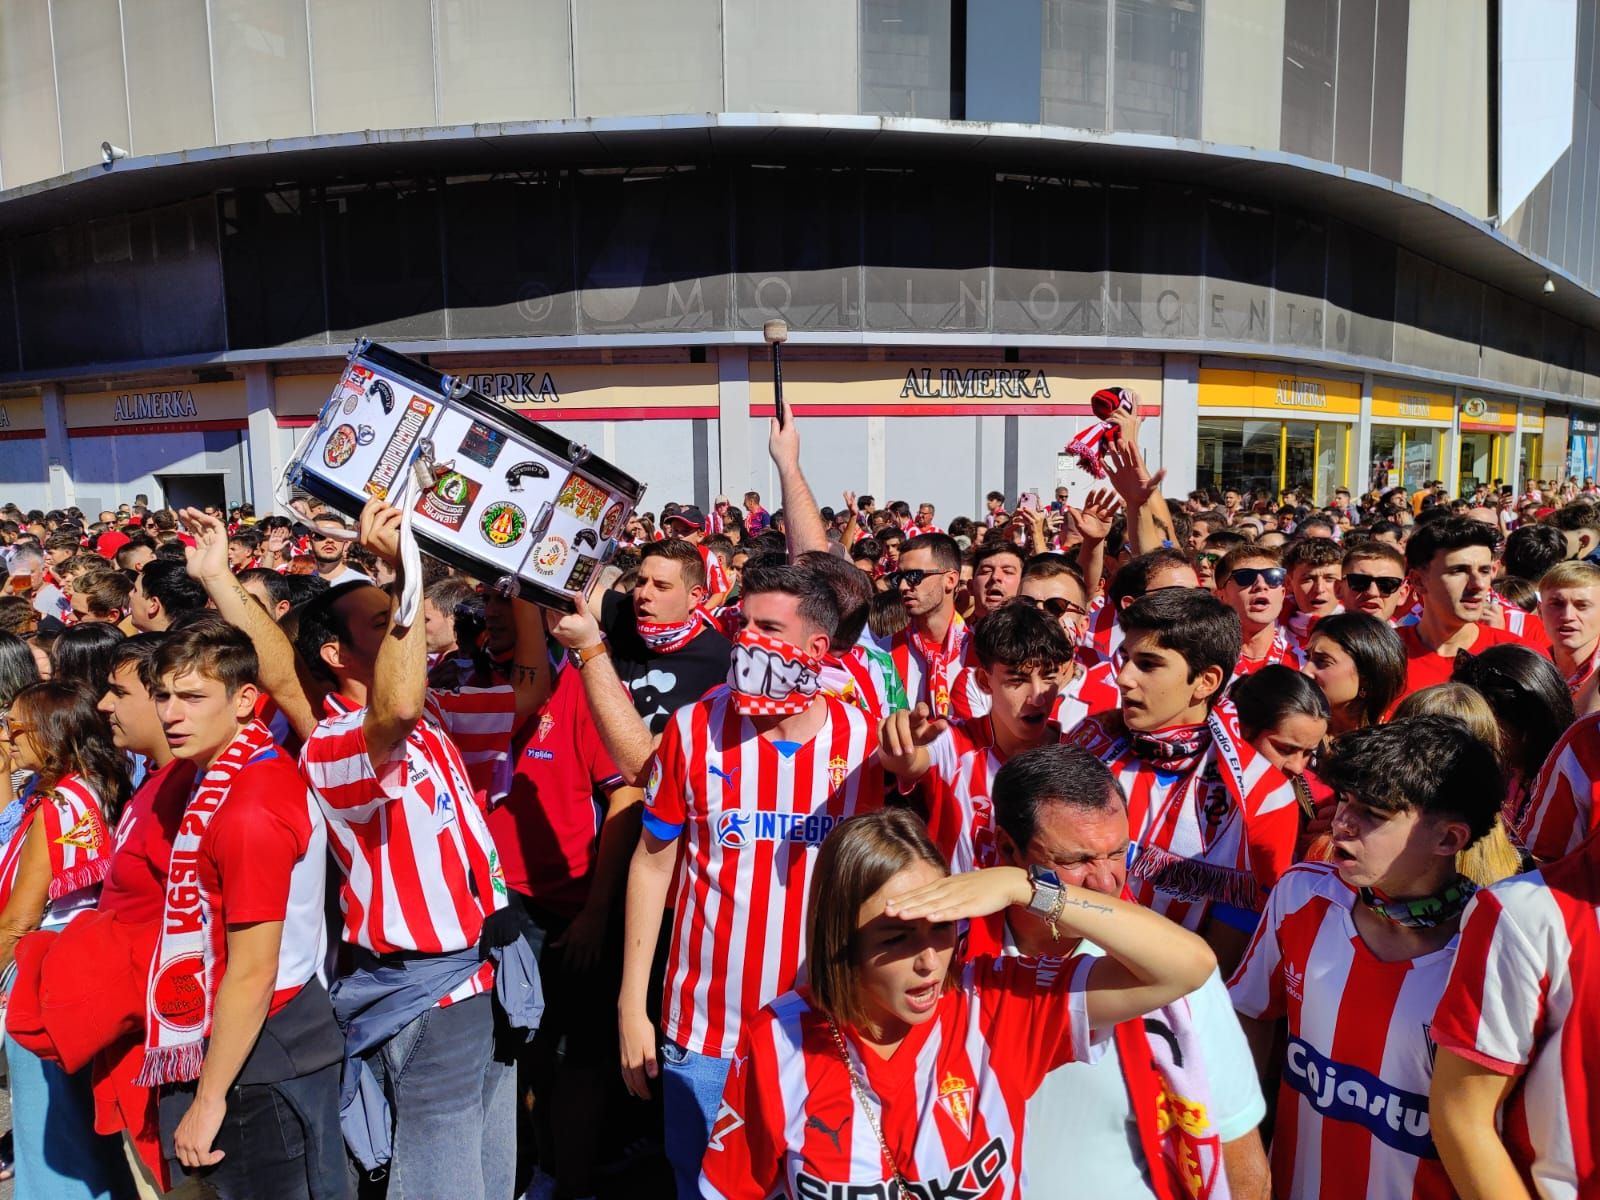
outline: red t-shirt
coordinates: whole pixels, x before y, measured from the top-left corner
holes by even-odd
[[[305,784],[287,754],[276,747],[253,760],[234,778],[225,802],[210,821],[199,844],[198,869],[202,886],[222,900],[218,918],[225,926],[284,921],[271,1013],[279,1011],[320,969],[326,950],[326,925],[323,904],[326,870],[326,830],[320,813],[314,809]]]
[[[129,801],[115,831],[113,853],[98,903],[99,910],[115,912],[120,919],[129,923],[156,923],[162,916],[173,841],[193,786],[193,764],[176,758],[162,768],[149,774]]]
[[[1402,697],[1435,685],[1449,681],[1452,675],[1454,658],[1439,655],[1423,643],[1418,633],[1418,626],[1412,625],[1396,629],[1407,656],[1407,674],[1406,687]],[[1501,644],[1525,645],[1524,640],[1505,630],[1479,624],[1477,640],[1467,649],[1471,653],[1479,653],[1491,646]]]
[[[506,800],[489,812],[488,824],[508,887],[530,897],[559,915],[575,916],[586,902],[602,816],[595,799],[597,790],[606,794],[622,784],[621,776],[601,742],[575,668],[560,670],[550,699],[525,729],[526,737],[516,742],[512,780]]]

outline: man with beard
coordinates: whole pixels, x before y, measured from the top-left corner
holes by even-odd
[[[335,530],[348,531],[350,527],[340,516],[325,513],[318,516],[310,540],[310,546],[317,572],[331,587],[348,582],[372,582],[368,576],[348,565],[346,560],[351,543],[350,539],[336,535]]]
[[[967,654],[968,627],[955,610],[955,595],[961,565],[959,548],[948,535],[930,534],[911,539],[900,554],[898,568],[886,576],[891,587],[896,587],[910,617],[910,623],[881,646],[892,658],[910,705],[926,704],[934,717],[952,716],[952,698]]]
[[[1454,655],[1463,650],[1476,654],[1491,645],[1520,642],[1513,633],[1481,623],[1491,598],[1495,531],[1465,517],[1453,517],[1424,524],[1410,538],[1405,551],[1412,592],[1423,600],[1420,620],[1398,630],[1407,655],[1407,695],[1451,678]]]

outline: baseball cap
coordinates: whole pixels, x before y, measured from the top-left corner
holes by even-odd
[[[693,529],[701,529],[705,524],[705,517],[701,510],[694,505],[680,507],[669,513],[663,514],[663,526],[674,522],[686,524]]]

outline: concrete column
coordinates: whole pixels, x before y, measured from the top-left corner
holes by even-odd
[[[1524,427],[1523,422],[1524,401],[1519,398],[1516,404],[1514,429],[1510,452],[1510,462],[1502,477],[1513,487],[1513,496],[1520,496],[1522,492],[1521,465],[1521,441]]]
[[[42,389],[41,398],[45,427],[46,456],[48,467],[48,495],[50,507],[62,507],[76,503],[76,495],[70,441],[67,429],[63,389],[59,383],[46,383]]]
[[[719,476],[710,493],[727,495],[732,503],[738,504],[746,491],[751,489],[753,479],[750,460],[751,432],[750,407],[749,354],[743,347],[723,347],[718,352],[718,391],[719,397],[718,460]]]
[[[1363,375],[1361,400],[1353,450],[1355,460],[1350,466],[1351,489],[1353,497],[1359,497],[1367,492],[1370,481],[1373,387],[1373,377],[1370,372]],[[1403,478],[1404,465],[1400,462],[1397,466],[1397,473]]]
[[[250,502],[255,506],[258,516],[264,516],[273,510],[275,487],[287,463],[283,460],[275,415],[275,381],[268,364],[254,363],[246,366],[245,373],[248,422],[244,449],[247,463],[245,483]]]
[[[1156,439],[1144,438],[1147,455],[1151,445],[1158,447],[1157,461],[1150,464],[1152,469],[1164,468],[1167,473],[1163,486],[1163,494],[1180,497],[1195,488],[1197,472],[1198,388],[1199,357],[1191,354],[1166,354],[1164,358],[1159,432]]]
[[[880,506],[888,503],[886,476],[886,419],[882,416],[871,416],[866,419],[867,445],[867,491]]]

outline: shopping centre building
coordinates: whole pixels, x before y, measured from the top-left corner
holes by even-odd
[[[1060,455],[1099,386],[1119,382],[1139,393],[1148,451],[1176,491],[1198,484],[1310,489],[1600,474],[1600,116],[1593,96],[1598,0],[466,0],[5,0],[0,28],[0,494],[32,505],[211,500],[263,504],[359,335],[391,345],[558,429],[651,483],[646,505],[773,488],[764,449],[772,389],[761,324],[786,317],[785,397],[806,417],[807,466],[824,504],[847,488],[973,513],[986,489],[1048,489],[1071,472]]]

